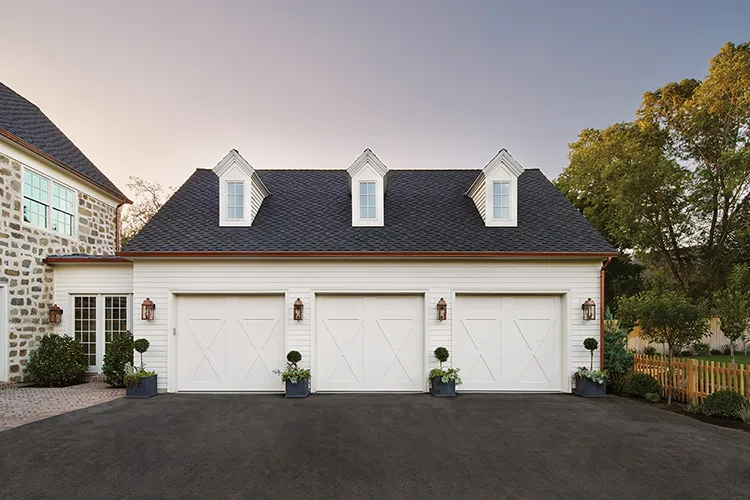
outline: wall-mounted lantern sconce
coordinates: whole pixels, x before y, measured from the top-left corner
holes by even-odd
[[[445,298],[441,298],[437,304],[437,317],[438,321],[445,321],[447,318],[447,305],[444,299]]]
[[[596,304],[590,297],[582,304],[583,320],[586,321],[591,321],[596,319]]]
[[[303,312],[304,306],[300,298],[297,298],[295,302],[293,307],[294,311],[294,320],[297,321],[302,321],[303,317]]]
[[[60,324],[63,312],[63,311],[56,303],[49,309],[49,323],[54,324]]]
[[[156,304],[147,297],[143,302],[141,308],[141,319],[147,321],[151,321],[155,318],[155,314]]]

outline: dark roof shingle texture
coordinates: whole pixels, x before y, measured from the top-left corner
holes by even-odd
[[[272,194],[265,199],[251,227],[219,227],[219,179],[211,170],[198,169],[165,205],[125,247],[124,252],[488,252],[614,252],[613,248],[569,202],[539,170],[527,170],[518,179],[518,227],[486,227],[472,200],[464,194],[481,171],[477,170],[390,170],[385,202],[385,227],[351,227],[351,201],[346,170],[270,170],[257,172]]]
[[[123,199],[127,198],[62,132],[38,107],[0,82],[0,128],[21,139],[66,165],[90,180],[100,185]]]

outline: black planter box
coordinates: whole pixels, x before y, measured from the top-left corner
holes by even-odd
[[[285,384],[286,385],[285,392],[285,398],[306,398],[309,394],[309,380],[298,380],[297,384],[293,384],[291,381],[287,380]]]
[[[599,384],[587,378],[576,378],[576,386],[575,390],[577,395],[585,397],[602,397],[606,396],[606,384]]]
[[[157,375],[153,375],[142,379],[138,385],[133,387],[127,387],[126,392],[126,397],[131,398],[148,398],[157,394]]]
[[[434,377],[431,381],[431,387],[430,391],[433,396],[442,397],[456,397],[455,386],[455,381],[450,381],[447,383],[443,383],[440,377]]]

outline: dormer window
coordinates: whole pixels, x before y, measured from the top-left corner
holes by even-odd
[[[227,218],[237,220],[244,218],[244,182],[240,181],[227,181]]]
[[[352,222],[352,227],[383,227],[385,223],[385,209],[384,199],[387,189],[389,175],[387,168],[370,149],[366,149],[347,170],[349,181],[349,187],[351,196]]]
[[[373,220],[377,219],[377,183],[373,181],[365,181],[359,183],[360,203],[360,219],[365,220]]]
[[[502,149],[483,169],[465,194],[472,199],[486,226],[491,227],[518,227],[518,178],[524,171],[523,167],[514,160],[507,150]]]
[[[262,205],[263,201],[270,193],[253,167],[235,150],[231,150],[212,171],[219,177],[219,225],[223,227],[231,226],[240,227],[250,227]]]
[[[510,220],[510,182],[493,182],[493,218],[500,220]]]

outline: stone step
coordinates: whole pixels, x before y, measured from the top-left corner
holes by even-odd
[[[98,373],[87,373],[83,375],[83,381],[87,383],[102,383],[106,382],[106,378],[105,375]]]
[[[14,382],[6,382],[0,381],[0,391],[9,390],[18,388],[18,384]]]

